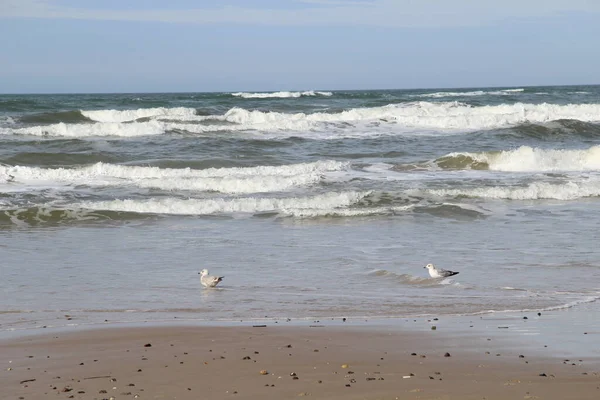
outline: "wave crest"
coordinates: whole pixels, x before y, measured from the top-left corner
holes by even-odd
[[[213,191],[227,193],[244,193],[275,192],[316,183],[322,180],[324,173],[346,169],[348,163],[333,161],[318,161],[311,163],[305,163],[280,166],[262,166],[239,168],[212,168],[199,170],[187,168],[165,168],[108,164],[102,162],[79,168],[44,168],[21,166],[0,166],[0,175],[10,181],[15,190],[21,190],[19,184],[51,186],[56,185],[118,186],[131,185],[142,188],[152,188],[166,190]]]
[[[471,131],[561,120],[574,120],[589,122],[600,120],[600,104],[559,105],[547,104],[526,104],[520,103],[476,107],[457,102],[430,102],[423,101],[374,107],[354,108],[334,113],[319,112],[311,113],[296,113],[266,112],[235,107],[220,115],[198,115],[194,108],[158,108],[150,109],[81,111],[82,115],[97,123],[59,124],[18,128],[1,128],[0,133],[45,136],[87,137],[92,136],[130,136],[155,135],[176,131],[194,133],[205,133],[225,131],[257,131],[262,133],[287,131],[300,132],[313,136],[338,137],[342,135],[361,137],[369,135],[378,135],[385,131],[386,135],[420,131]]]
[[[513,94],[524,92],[525,89],[519,88],[517,89],[508,89],[489,91],[484,91],[480,90],[476,91],[454,92],[439,92],[429,93],[414,95],[414,97],[431,98],[456,97],[468,97],[490,95],[498,95],[502,96],[515,95]]]
[[[438,166],[447,169],[488,169],[494,171],[521,172],[530,172],[534,171],[545,172],[572,171],[595,171],[600,170],[600,146],[594,146],[587,149],[578,150],[546,149],[533,148],[528,146],[522,146],[514,150],[494,152],[472,153],[451,153],[435,161]]]
[[[136,200],[132,199],[92,202],[83,202],[77,205],[77,208],[83,208],[93,210],[118,211],[153,214],[193,215],[232,214],[240,213],[245,214],[275,212],[292,209],[309,210],[333,210],[346,207],[356,203],[369,194],[369,192],[346,192],[336,193],[332,192],[314,196],[277,198],[261,197],[251,197],[228,199],[192,199],[160,198],[145,200]]]
[[[600,196],[600,182],[596,181],[590,182],[570,182],[555,184],[544,182],[535,182],[525,186],[519,187],[495,186],[475,188],[455,189],[432,189],[426,191],[434,196],[449,197],[466,197],[496,199],[517,200],[574,200],[589,197],[596,197]]]
[[[333,92],[310,91],[297,92],[281,91],[279,92],[273,92],[267,93],[263,92],[257,93],[250,93],[242,92],[232,93],[232,96],[237,97],[248,99],[254,99],[277,98],[297,98],[305,96],[326,96],[328,97],[333,95]]]
[[[34,206],[36,207],[15,208],[0,210],[0,226],[6,225],[20,227],[43,226],[52,226],[77,223],[93,223],[98,222],[104,224],[108,222],[112,222],[116,223],[129,220],[136,220],[148,218],[147,215],[133,213],[96,210],[87,210],[79,208],[65,208],[46,206]]]
[[[108,110],[80,111],[83,116],[93,121],[100,122],[128,122],[137,120],[143,118],[153,118],[164,117],[178,119],[190,119],[196,116],[196,110],[192,108],[179,107],[171,108],[160,107],[158,108],[144,108],[132,110]]]

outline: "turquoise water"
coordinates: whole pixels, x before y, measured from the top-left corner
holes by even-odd
[[[0,95],[0,330],[119,321],[220,320],[354,316],[389,317],[450,314],[486,315],[495,312],[593,307],[600,296],[597,227],[600,221],[600,86],[330,92],[20,95]],[[201,290],[197,273],[203,267],[226,277],[218,290]],[[443,281],[429,279],[423,266],[429,262],[461,273]]]

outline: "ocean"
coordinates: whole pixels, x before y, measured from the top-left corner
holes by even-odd
[[[215,321],[347,318],[403,318],[433,315],[470,315],[586,308],[595,309],[600,290],[600,86],[565,86],[407,90],[208,93],[0,95],[0,331],[144,321]],[[226,278],[216,289],[202,289],[198,273],[203,267]],[[430,279],[424,266],[428,264],[461,272],[449,279]]]

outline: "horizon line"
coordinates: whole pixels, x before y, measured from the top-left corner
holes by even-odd
[[[483,89],[518,88],[551,87],[588,86],[600,86],[600,83],[581,83],[577,84],[536,85],[514,85],[470,86],[452,86],[430,87],[408,88],[391,88],[383,89],[379,88],[361,89],[318,89],[314,88],[310,89],[263,90],[249,90],[211,91],[135,91],[113,92],[5,92],[7,93],[0,92],[0,96],[13,95],[80,95],[84,94],[95,95],[93,94],[102,95],[149,94],[221,94],[244,93],[266,93],[289,92],[317,91],[338,92],[357,92],[380,91],[407,91],[430,90],[451,90],[474,89]]]

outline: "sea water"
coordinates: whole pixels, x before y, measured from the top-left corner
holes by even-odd
[[[100,323],[178,320],[221,321],[295,318],[310,319],[348,317],[391,318],[430,315],[476,315],[594,307],[600,295],[600,86],[402,90],[245,93],[0,95],[0,331]],[[202,289],[197,272],[204,268],[225,278],[216,289]],[[461,272],[449,279],[430,279],[424,267],[427,263]]]

